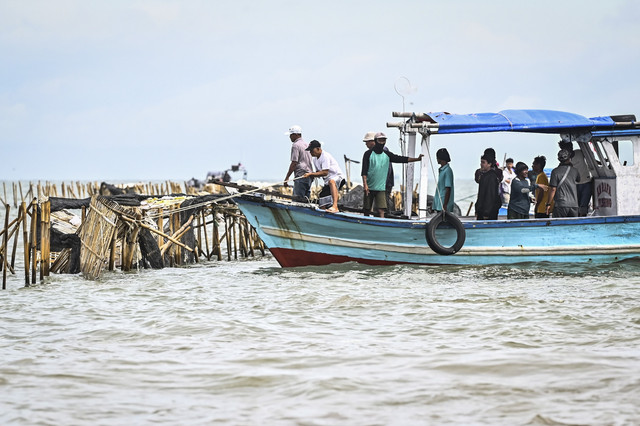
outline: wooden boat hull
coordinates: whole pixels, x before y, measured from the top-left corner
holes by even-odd
[[[431,250],[426,242],[425,233],[428,220],[414,220],[383,219],[348,213],[331,214],[313,207],[294,203],[267,201],[257,197],[242,197],[235,201],[282,267],[332,264],[353,261],[366,264],[480,265],[531,262],[595,263],[604,264],[640,256],[640,216],[628,216],[486,221],[463,220],[466,235],[464,246],[455,255],[440,255]],[[444,242],[455,240],[455,228],[437,230],[438,239]]]

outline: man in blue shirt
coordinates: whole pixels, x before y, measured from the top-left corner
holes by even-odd
[[[439,212],[443,210],[450,212],[453,212],[454,204],[454,175],[449,163],[451,161],[450,156],[446,148],[442,148],[437,151],[436,156],[437,161],[440,165],[437,186],[432,206],[432,210]]]

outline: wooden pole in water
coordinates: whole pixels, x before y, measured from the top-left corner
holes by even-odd
[[[112,239],[111,237],[110,248],[109,246],[110,252],[108,268],[109,271],[114,271],[115,267],[116,248],[117,242],[117,229],[113,234]]]
[[[175,260],[176,265],[182,265],[182,255],[181,257],[182,251],[179,245],[174,245],[173,249]],[[174,221],[174,229],[176,233],[181,232],[180,219],[180,212],[174,212],[172,217]],[[180,236],[173,237],[178,240],[182,237]],[[180,209],[176,205],[175,210]],[[169,188],[169,182],[167,182],[168,186]]]
[[[22,186],[21,181],[18,182],[20,193],[22,203],[23,201],[24,203],[24,198]]]
[[[160,232],[164,233],[163,214],[163,209],[161,208],[158,213],[158,221],[157,225]],[[164,243],[164,239],[162,235],[157,233],[158,237],[157,243],[160,248]]]
[[[231,260],[233,253],[233,244],[232,237],[231,233],[232,225],[231,217],[229,215],[227,211],[225,211],[225,230],[224,237],[226,238],[226,242],[228,254],[227,257],[229,262]]]
[[[22,221],[23,229],[23,247],[24,245],[23,253],[24,257],[25,279],[25,287],[29,287],[29,275],[30,269],[29,264],[30,252],[30,248],[28,238],[27,225],[27,211],[26,204],[23,200],[21,203],[21,209],[23,217],[23,223]]]
[[[196,257],[196,262],[199,255],[202,254],[202,228],[201,230],[202,222],[202,216],[201,212],[197,212],[197,237],[196,246],[195,246],[198,250]]]
[[[4,290],[6,289],[7,273],[7,266],[6,255],[7,251],[6,249],[8,241],[8,229],[9,223],[10,205],[7,203],[5,203],[5,231],[3,237],[3,245],[4,249],[2,253],[1,252],[3,265],[2,266],[2,289]]]
[[[34,284],[36,283],[37,266],[37,227],[37,199],[33,198],[31,205],[31,229],[29,238],[31,251],[31,283]]]
[[[221,249],[221,243],[219,233],[219,227],[218,222],[216,216],[216,210],[214,206],[212,206],[212,216],[213,232],[212,253],[215,249],[215,252],[217,256],[217,260],[220,261],[222,260]]]
[[[42,256],[41,265],[41,272],[40,276],[42,281],[44,277],[48,277],[50,274],[50,201],[47,201],[41,204],[41,258]]]
[[[12,254],[11,259],[11,269],[14,270],[15,268],[15,260],[17,248],[17,244],[19,233],[20,224],[24,219],[22,215],[22,209],[18,209],[18,220],[16,224],[14,241],[13,244]]]
[[[209,241],[208,234],[206,226],[206,213],[205,209],[202,209],[201,214],[203,221],[203,231],[205,242],[205,247],[206,251],[205,253],[207,260],[211,260],[211,253],[209,249]]]
[[[13,193],[14,207],[17,208],[18,206],[17,190],[17,186],[15,182],[12,182]]]
[[[124,238],[123,243],[126,243],[126,256],[123,260],[123,271],[130,271],[132,268],[133,264],[132,264],[138,238],[138,235],[140,228],[139,226],[135,226],[131,232],[126,232]],[[136,215],[136,219],[138,222],[141,218],[141,216],[138,212]]]
[[[230,217],[232,221],[231,232],[232,230],[233,239],[234,259],[237,260],[238,258],[238,244],[236,232],[236,226],[237,222],[236,221],[236,217],[232,214]]]

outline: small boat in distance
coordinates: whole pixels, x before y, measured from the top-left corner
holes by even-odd
[[[640,126],[633,115],[587,118],[573,113],[544,110],[509,110],[500,112],[462,115],[445,113],[392,113],[405,121],[386,124],[399,130],[407,145],[408,156],[415,156],[417,133],[422,136],[420,145],[422,154],[430,158],[430,137],[450,134],[474,134],[484,132],[558,133],[562,140],[576,143],[583,154],[592,177],[592,198],[593,214],[586,217],[562,218],[477,220],[473,217],[456,217],[450,214],[429,217],[426,194],[429,161],[423,161],[420,173],[418,205],[418,216],[411,216],[411,202],[405,206],[406,219],[379,218],[344,212],[328,213],[314,205],[280,200],[261,194],[246,195],[236,199],[237,204],[282,267],[329,264],[353,261],[368,264],[474,265],[531,262],[595,263],[604,264],[640,256]],[[413,163],[406,166],[406,188],[413,188]],[[624,152],[632,152],[629,160],[621,162],[619,152],[624,146]],[[411,200],[413,195],[408,191],[404,199]]]

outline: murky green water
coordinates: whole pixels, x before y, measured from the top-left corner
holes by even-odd
[[[281,424],[286,425],[527,424],[638,424],[640,414],[640,262],[628,262],[604,268],[549,265],[524,265],[513,267],[371,267],[355,264],[282,270],[271,258],[254,261],[202,263],[191,267],[129,273],[107,273],[96,283],[75,276],[56,275],[35,287],[23,288],[19,278],[11,278],[8,290],[0,292],[0,424]]]

